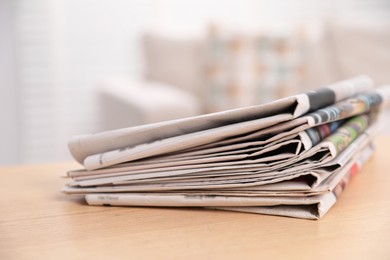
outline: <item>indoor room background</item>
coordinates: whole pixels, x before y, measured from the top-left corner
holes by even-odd
[[[360,74],[366,74],[372,77],[378,85],[390,83],[390,2],[385,0],[290,0],[233,0],[229,1],[215,0],[116,0],[0,0],[0,164],[8,164],[62,161],[70,159],[66,145],[68,139],[75,135],[184,117],[262,103],[304,91]],[[385,125],[383,131],[390,133],[389,126]]]

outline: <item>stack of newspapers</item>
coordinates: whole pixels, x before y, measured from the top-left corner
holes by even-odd
[[[69,194],[83,194],[89,205],[174,207],[194,207],[314,219],[320,219],[335,203],[351,176],[361,168],[374,152],[372,141],[377,132],[378,119],[382,109],[390,97],[390,86],[374,88],[372,80],[364,75],[324,87],[317,90],[264,104],[194,117],[139,126],[92,134],[76,136],[69,141],[69,149],[75,159],[83,164],[84,168],[67,172],[70,179],[62,191]]]

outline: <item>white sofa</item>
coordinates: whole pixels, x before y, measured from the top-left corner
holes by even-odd
[[[385,51],[390,42],[390,35],[387,30],[370,30],[359,28],[352,28],[339,24],[332,24],[325,28],[323,39],[318,42],[297,38],[285,38],[283,43],[288,45],[280,49],[280,38],[264,35],[243,35],[237,34],[221,35],[206,35],[202,38],[178,38],[152,34],[144,35],[142,43],[144,50],[145,71],[143,79],[135,80],[130,78],[110,79],[101,84],[100,92],[101,116],[101,128],[109,129],[197,115],[202,113],[231,108],[237,100],[241,101],[240,106],[251,105],[299,92],[360,74],[368,74],[381,83],[390,82],[390,77],[387,70],[390,65],[389,53]],[[268,41],[267,52],[253,58],[253,51],[263,51],[263,49],[255,49],[247,44],[258,43],[259,36]],[[289,69],[287,78],[285,73],[279,79],[278,65],[286,65]],[[287,46],[289,53],[280,59],[268,60],[271,56],[285,55]],[[297,51],[300,47],[305,47],[304,58]],[[253,74],[253,64],[259,64],[257,74]],[[255,89],[260,81],[266,87]],[[257,98],[248,103],[251,98],[260,94]],[[233,100],[245,95],[244,98]]]
[[[123,77],[121,78],[110,78],[100,83],[98,94],[99,92],[100,126],[100,130],[106,130],[152,123],[160,121],[169,120],[198,115],[202,113],[202,105],[196,96],[188,91],[160,82],[155,82],[148,80],[136,80],[130,77]]]

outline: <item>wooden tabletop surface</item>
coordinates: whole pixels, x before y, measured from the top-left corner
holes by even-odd
[[[4,167],[0,169],[0,259],[177,259],[346,259],[390,259],[390,137],[381,137],[377,140],[378,147],[374,156],[358,175],[354,177],[336,204],[322,220],[314,221],[272,216],[197,209],[95,207],[86,205],[82,198],[66,196],[59,191],[66,181],[60,177],[67,170],[80,167],[73,163]]]

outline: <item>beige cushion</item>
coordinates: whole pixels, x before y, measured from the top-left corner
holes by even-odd
[[[202,40],[194,38],[195,39],[187,38],[185,39],[177,38],[155,34],[146,34],[143,39],[143,44],[145,63],[145,74],[146,78],[155,81],[164,82],[176,87],[183,89],[195,94],[198,98],[203,98],[204,92],[203,71],[204,49],[204,44]]]

